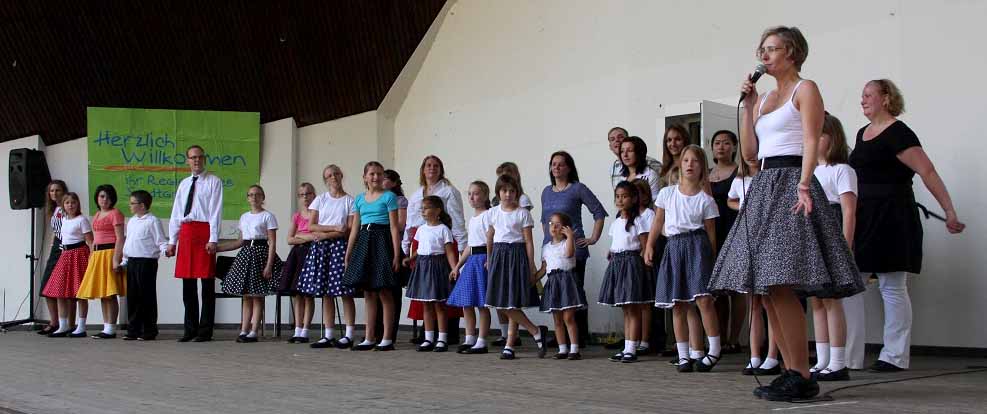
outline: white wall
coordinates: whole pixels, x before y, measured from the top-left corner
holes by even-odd
[[[4,229],[6,236],[0,242],[0,264],[6,269],[5,274],[0,280],[0,321],[27,319],[30,314],[30,300],[27,295],[30,287],[30,277],[29,262],[25,257],[31,250],[30,238],[31,226],[31,210],[11,210],[9,206],[9,188],[7,184],[9,177],[9,150],[21,148],[43,149],[43,144],[39,136],[33,136],[0,143],[0,164],[0,184],[0,203],[5,211],[0,217],[0,228]],[[35,286],[39,283],[44,264],[41,243],[36,241],[35,246],[35,255],[41,259],[36,266]],[[36,210],[36,233],[40,239],[43,229],[43,208]],[[41,310],[42,306],[36,308]]]
[[[810,42],[810,54],[802,75],[819,82],[828,110],[842,119],[851,137],[865,121],[858,107],[861,88],[868,79],[890,76],[904,89],[909,111],[903,118],[917,132],[951,192],[968,232],[959,236],[947,236],[940,222],[926,222],[924,272],[911,280],[915,316],[914,345],[985,347],[987,331],[967,328],[979,325],[987,307],[981,299],[987,290],[983,272],[987,259],[979,253],[987,238],[981,230],[987,221],[979,212],[985,201],[983,192],[968,191],[982,186],[987,172],[980,161],[979,138],[984,112],[979,101],[987,86],[978,80],[987,66],[976,40],[987,36],[980,22],[987,16],[987,4],[979,2],[845,1],[818,3],[774,1],[760,3],[754,13],[747,3],[706,1],[692,2],[507,1],[497,2],[462,0],[451,6],[394,122],[396,166],[407,174],[416,170],[424,154],[435,153],[444,159],[448,175],[460,189],[477,177],[493,182],[495,165],[509,159],[519,163],[527,192],[539,206],[540,189],[547,184],[547,155],[560,148],[573,153],[583,180],[613,211],[607,169],[614,157],[606,148],[605,133],[612,125],[622,125],[660,149],[655,128],[665,106],[736,95],[740,80],[756,64],[753,53],[764,27],[779,24],[800,26]],[[588,272],[588,296],[595,297],[604,268],[607,239],[594,246]],[[619,313],[594,305],[590,311],[594,331],[620,331]],[[869,342],[880,342],[881,312],[875,292],[870,292],[868,310]],[[916,184],[917,198],[926,205],[937,205],[923,186]],[[774,87],[769,78],[758,84],[762,89]]]

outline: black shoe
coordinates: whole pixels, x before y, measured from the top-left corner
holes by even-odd
[[[243,343],[254,343],[258,342],[258,337],[254,337],[244,336],[242,342]],[[207,339],[204,341],[198,341],[199,338],[197,336],[196,341],[197,342],[203,342],[211,340],[212,339]]]
[[[694,372],[695,360],[689,359],[679,359],[677,361],[676,368],[679,373],[685,373]]]
[[[471,354],[469,355],[478,354],[484,354],[488,353],[488,349],[487,345],[479,348],[470,348],[463,352],[463,354]]]
[[[447,352],[448,348],[446,341],[438,340],[435,345],[433,351],[434,352]]]
[[[336,339],[323,337],[318,341],[310,344],[310,347],[315,349],[334,348],[338,345]]]
[[[36,332],[39,336],[40,335],[46,336],[49,335],[57,330],[57,329],[58,328],[48,325],[42,329]]]
[[[294,337],[296,338],[292,338],[296,341],[293,343],[301,344],[305,343],[309,343],[310,341],[308,337]]]
[[[369,343],[371,344],[360,344],[354,345],[351,349],[351,351],[367,351],[371,350],[375,348],[375,344],[373,343]]]
[[[803,400],[815,397],[819,392],[819,388],[818,384],[815,380],[803,378],[800,373],[793,371],[789,375],[775,387],[768,390],[763,394],[763,398],[772,401],[792,402],[794,400]]]
[[[296,342],[298,337],[292,336],[294,337],[289,338],[287,342],[291,344],[297,343]]]
[[[881,373],[890,373],[904,371],[905,369],[884,361],[878,360],[868,369],[872,372]]]
[[[242,343],[246,342],[246,338],[247,338],[246,334],[239,334],[235,341],[237,343]]]
[[[84,331],[80,333],[70,333],[69,332],[68,337],[73,338],[84,338],[88,336],[86,332]]]
[[[553,356],[553,359],[558,360],[563,360],[568,359],[568,354],[566,353],[558,353]]]
[[[567,359],[570,360],[581,360],[582,358],[580,353],[578,352],[574,352],[576,353],[569,353]]]
[[[742,375],[749,376],[750,376],[754,375],[755,371],[758,368],[751,367],[753,366],[749,363],[742,371]]]
[[[353,343],[352,338],[345,336],[336,341],[336,347],[339,349],[347,349],[352,347]]]
[[[500,359],[505,360],[513,360],[515,359],[515,355],[513,351],[513,350],[508,349],[504,349],[500,355]]]
[[[538,326],[541,339],[535,341],[536,345],[540,345],[537,353],[539,358],[544,358],[547,353],[547,340],[549,339],[548,330],[547,326]]]
[[[191,341],[196,342],[207,342],[212,341],[212,337],[201,336],[197,336]],[[252,342],[256,342],[256,338],[252,338],[255,340]]]
[[[720,360],[720,356],[718,355],[707,354],[706,356],[697,360],[695,365],[696,371],[701,372],[710,372]],[[704,361],[708,358],[712,363],[707,365]]]
[[[830,371],[828,368],[818,372],[814,375],[814,379],[818,381],[846,381],[850,380],[849,369],[845,367],[841,369],[836,371]]]
[[[765,398],[766,393],[779,387],[781,383],[785,381],[792,372],[788,371],[784,371],[777,377],[772,380],[768,385],[760,386],[754,389],[753,394],[755,396],[758,398]]]
[[[638,358],[636,354],[626,353],[625,353],[622,358],[620,362],[625,363],[633,363],[638,362]]]
[[[759,368],[754,369],[754,374],[758,376],[768,376],[777,375],[781,374],[781,367],[780,363],[771,368],[763,368],[757,367]]]
[[[471,348],[472,346],[473,345],[465,344],[459,344],[456,351],[457,354],[461,354],[465,353],[466,350]]]
[[[193,336],[182,336],[176,341],[183,343],[192,341],[192,340],[196,338]]]
[[[114,333],[115,334],[108,334],[104,332],[101,332],[97,334],[90,337],[96,339],[114,339],[118,336]]]
[[[649,345],[648,347],[642,346],[638,346],[636,350],[636,355],[645,356],[645,355],[649,355],[651,353],[651,349]]]
[[[620,362],[623,358],[624,353],[621,351],[609,357],[609,361],[616,362]]]
[[[394,351],[395,349],[393,342],[392,344],[382,346],[378,345],[373,348],[373,351],[382,351],[380,352],[387,351]]]
[[[47,335],[47,337],[52,338],[61,338],[68,337],[71,331],[66,331],[62,332],[53,332]]]
[[[140,337],[139,336],[125,335],[122,339],[126,341],[134,341],[140,339]]]
[[[416,349],[417,352],[430,352],[434,351],[435,347],[435,343],[425,340],[427,341],[422,342]]]
[[[491,343],[492,346],[502,346],[506,345],[507,338],[505,337],[499,337],[499,338],[492,342]]]

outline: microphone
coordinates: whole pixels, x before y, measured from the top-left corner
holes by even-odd
[[[766,73],[766,67],[762,64],[758,64],[750,78],[751,83],[756,83],[763,74]],[[746,93],[742,93],[739,100],[742,102],[747,95]]]

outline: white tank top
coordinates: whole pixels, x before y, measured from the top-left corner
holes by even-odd
[[[802,81],[801,79],[793,89],[792,95],[785,103],[775,110],[767,114],[761,115],[761,111],[767,98],[774,90],[764,95],[758,107],[758,118],[755,124],[755,130],[758,140],[758,159],[779,156],[801,156],[803,152],[803,133],[800,113],[793,103],[794,97]]]

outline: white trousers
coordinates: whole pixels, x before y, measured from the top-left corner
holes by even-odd
[[[878,286],[883,301],[884,317],[883,347],[880,353],[879,360],[887,362],[901,368],[908,368],[910,360],[910,348],[912,317],[911,303],[907,288],[907,272],[895,272],[893,273],[878,273]],[[866,336],[866,312],[864,299],[865,292],[843,299],[847,325],[847,366],[852,369],[864,369],[864,363]],[[862,274],[866,279],[870,274]]]

